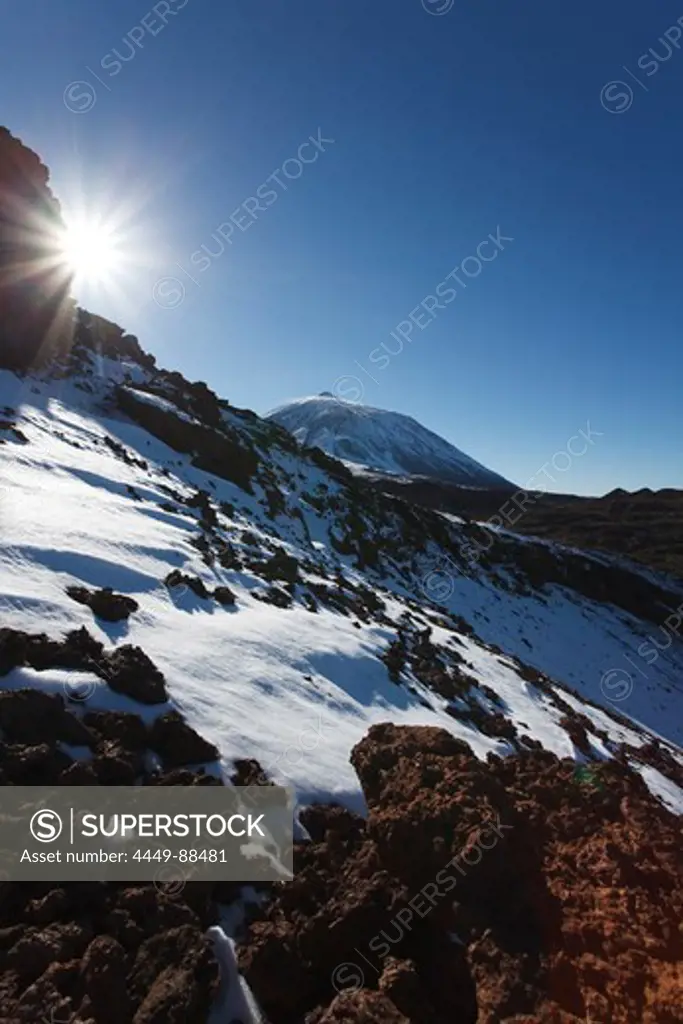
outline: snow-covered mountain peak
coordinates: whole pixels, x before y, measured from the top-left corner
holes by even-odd
[[[318,395],[297,399],[272,410],[267,417],[289,430],[299,442],[310,447],[318,447],[335,457],[353,465],[393,475],[425,476],[461,485],[490,488],[508,488],[510,483],[407,415],[342,400],[325,391]]]

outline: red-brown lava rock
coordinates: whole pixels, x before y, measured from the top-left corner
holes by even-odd
[[[479,761],[464,743],[437,728],[376,725],[351,754],[369,809],[367,823],[338,808],[311,808],[301,817],[312,839],[295,847],[295,880],[277,888],[274,900],[251,926],[240,954],[241,967],[271,1024],[358,1024],[373,1021],[406,1024],[583,1024],[587,1019],[614,1024],[672,1024],[683,1021],[683,856],[680,821],[661,806],[627,764],[606,761],[600,767],[600,786],[577,783],[574,763],[535,748],[510,758]]]

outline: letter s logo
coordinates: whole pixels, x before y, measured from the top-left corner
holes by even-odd
[[[61,834],[63,827],[63,823],[59,815],[55,812],[49,809],[45,809],[37,812],[32,816],[29,827],[32,835],[37,841],[45,843],[55,841]]]

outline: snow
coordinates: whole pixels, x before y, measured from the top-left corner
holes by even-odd
[[[212,941],[215,955],[221,969],[221,979],[220,988],[207,1024],[262,1024],[264,1019],[260,1013],[248,985],[239,973],[236,958],[234,941],[231,937],[231,923],[224,920],[221,926],[214,926],[207,931]]]
[[[292,786],[299,804],[332,799],[364,814],[364,799],[348,757],[352,748],[377,722],[438,726],[465,740],[479,758],[512,751],[508,742],[486,736],[448,714],[446,702],[412,678],[412,689],[391,682],[381,658],[409,604],[418,626],[432,626],[432,642],[451,650],[455,639],[466,671],[495,693],[499,708],[521,735],[532,737],[559,757],[585,761],[561,725],[563,713],[544,690],[522,679],[511,655],[549,675],[558,696],[609,736],[609,744],[627,743],[637,748],[656,735],[682,764],[683,717],[680,713],[683,646],[677,638],[653,665],[644,665],[623,701],[601,685],[605,673],[626,664],[650,627],[610,605],[594,603],[563,587],[547,586],[522,597],[505,586],[503,575],[487,574],[478,565],[465,577],[436,546],[414,564],[412,591],[398,572],[372,577],[392,625],[358,622],[321,605],[315,615],[298,604],[282,610],[257,599],[264,583],[252,573],[206,566],[190,541],[197,533],[196,513],[168,494],[189,498],[199,487],[236,510],[220,519],[223,538],[245,552],[244,528],[264,547],[279,546],[307,564],[306,581],[326,583],[341,569],[349,582],[368,584],[371,580],[330,548],[330,530],[336,519],[312,504],[317,495],[339,498],[343,488],[315,465],[282,450],[264,454],[288,506],[302,517],[265,517],[260,486],[250,496],[228,481],[210,475],[112,410],[108,380],[146,384],[145,374],[103,360],[86,392],[75,381],[37,382],[0,372],[0,406],[12,405],[29,444],[0,443],[0,625],[56,637],[83,625],[108,648],[124,642],[138,644],[164,673],[171,702],[221,753],[220,769],[227,780],[237,758],[256,758],[275,781]],[[443,460],[468,478],[487,471],[407,418],[369,409],[355,412],[360,455],[385,472],[407,472],[401,458]],[[20,668],[0,680],[3,689],[33,686],[65,695],[78,715],[88,710],[132,710],[149,723],[169,705],[146,707],[113,691],[92,673]],[[210,932],[224,979],[208,1024],[261,1024],[261,1016],[235,965],[234,938],[242,922],[234,906]],[[105,624],[65,594],[70,584],[113,588],[136,599],[140,608],[125,623]],[[420,581],[445,564],[449,587],[443,604],[474,627],[474,637],[449,629],[421,592]],[[227,583],[237,596],[234,610],[165,586],[164,579],[173,568],[199,576],[209,589]],[[654,769],[632,762],[653,794],[674,813],[683,814],[683,791]],[[136,397],[187,420],[170,400],[136,391]],[[601,760],[613,756],[609,746],[590,733],[592,756]],[[462,523],[457,517],[443,517],[456,543]],[[133,457],[126,462],[104,441],[111,438]],[[388,451],[383,430],[395,430],[399,443]],[[65,747],[72,757],[85,760],[91,755],[85,748]],[[237,414],[225,413],[233,430],[246,429]],[[320,434],[306,435],[306,444],[320,443]],[[334,449],[342,433],[324,438]],[[629,725],[614,717],[615,710],[631,719]],[[338,408],[335,398],[314,400]],[[310,429],[319,430],[313,408]]]
[[[91,398],[66,383],[22,386],[22,403],[16,403],[16,378],[0,373],[0,404],[20,405],[17,421],[30,443],[0,445],[0,486],[3,547],[0,553],[0,611],[3,625],[56,636],[84,625],[107,647],[123,642],[139,644],[164,673],[171,700],[200,733],[219,747],[224,774],[230,775],[235,758],[256,757],[275,780],[293,785],[300,803],[331,798],[363,812],[363,798],[348,755],[374,722],[440,726],[468,742],[478,757],[509,752],[509,745],[449,716],[445,701],[416,683],[412,691],[391,681],[379,656],[395,635],[395,627],[359,622],[322,606],[315,615],[298,605],[282,610],[257,599],[263,583],[251,573],[206,566],[190,541],[197,524],[193,512],[181,504],[174,513],[159,508],[169,502],[168,487],[187,497],[200,487],[236,508],[233,521],[222,520],[226,538],[238,545],[241,527],[321,567],[306,578],[325,580],[325,572],[347,564],[329,549],[329,520],[302,500],[302,494],[337,493],[340,487],[322,471],[286,452],[272,456],[276,470],[287,483],[288,507],[302,509],[304,521],[277,516],[277,523],[264,517],[259,498],[202,471],[138,427],[99,408],[97,395]],[[481,572],[475,579],[455,575],[447,605],[473,625],[477,639],[461,636],[461,650],[474,676],[497,693],[503,711],[522,734],[533,737],[561,757],[577,756],[560,722],[562,714],[546,694],[520,678],[513,662],[486,647],[492,642],[575,690],[579,697],[560,691],[560,696],[609,732],[610,739],[642,745],[644,726],[678,745],[683,739],[680,695],[668,684],[683,668],[683,651],[679,642],[664,652],[618,709],[635,720],[632,730],[615,721],[600,686],[601,675],[637,645],[642,624],[609,606],[594,603],[554,585],[524,598],[499,587]],[[87,706],[133,709],[149,718],[163,709],[146,709],[111,691],[97,678],[86,674],[20,669],[2,680],[2,686],[38,685],[63,692],[88,692]],[[93,587],[109,586],[135,598],[140,607],[126,622],[114,625],[96,621],[88,609],[67,598],[66,587],[78,583]],[[228,584],[238,598],[234,609],[167,589],[163,581],[173,568],[199,575],[208,588]],[[380,591],[394,624],[405,609],[405,583],[388,575]],[[111,437],[147,467],[121,460],[103,441]],[[454,633],[434,625],[433,641],[447,647]],[[358,570],[346,568],[348,579],[368,583]],[[596,753],[609,756],[594,737]],[[585,695],[603,710],[582,703]]]
[[[679,746],[683,745],[683,716],[680,711],[683,694],[680,683],[683,673],[683,645],[679,638],[651,666],[642,661],[642,678],[628,662],[644,638],[647,625],[613,606],[589,600],[564,587],[552,584],[526,597],[492,585],[492,580],[476,566],[473,577],[460,574],[451,561],[447,569],[439,569],[447,561],[435,549],[434,558],[424,564],[424,578],[436,570],[443,571],[450,591],[443,600],[444,605],[470,622],[481,640],[499,646],[522,661],[577,691],[579,695],[601,706],[607,711],[614,710]],[[631,678],[623,694],[604,685],[607,674],[617,668],[624,668]]]
[[[683,815],[683,790],[669,779],[665,777],[657,770],[648,765],[642,765],[631,762],[632,767],[639,772],[651,792],[661,800],[669,810],[678,815]]]
[[[408,416],[341,400],[330,395],[320,395],[295,400],[273,410],[266,416],[290,431],[301,444],[318,447],[349,465],[404,477],[421,475],[461,484],[478,484],[488,487],[510,487],[508,482]]]

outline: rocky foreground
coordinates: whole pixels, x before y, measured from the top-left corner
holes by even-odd
[[[370,811],[366,820],[336,806],[311,806],[300,817],[311,839],[297,843],[294,882],[266,889],[267,902],[254,913],[239,949],[239,967],[270,1024],[386,1023],[395,1024],[575,1024],[579,1021],[658,1024],[683,1022],[683,854],[680,819],[666,811],[628,764],[612,761],[582,769],[541,749],[479,761],[464,742],[438,728],[375,725],[351,754]],[[179,891],[155,885],[4,883],[0,885],[0,1024],[33,1024],[41,1020],[82,1024],[205,1024],[218,991],[220,971],[206,931],[240,895],[239,885],[190,883]],[[150,730],[136,715],[117,712],[84,713],[78,703],[30,689],[0,694],[0,774],[3,784],[59,783],[64,784],[221,784],[216,778],[181,766],[207,754],[203,739],[177,717],[161,716]],[[85,656],[83,635],[60,645],[3,632],[4,669],[20,658],[71,661]],[[240,784],[268,783],[256,762],[240,762],[233,779]],[[67,742],[91,747],[89,763],[73,761],[61,746]],[[147,751],[156,751],[162,765],[154,771],[145,768]]]
[[[439,1024],[456,1021],[480,1024],[567,1024],[587,1020],[617,1024],[669,1024],[683,1020],[683,856],[680,821],[655,802],[638,776],[612,761],[585,773],[539,749],[514,758],[475,760],[467,746],[440,729],[378,725],[351,754],[370,809],[367,823],[335,809],[311,809],[303,815],[313,841],[299,848],[296,880],[277,893],[263,920],[253,924],[241,954],[242,969],[270,1019],[279,1024],[330,1024],[349,1021]]]

